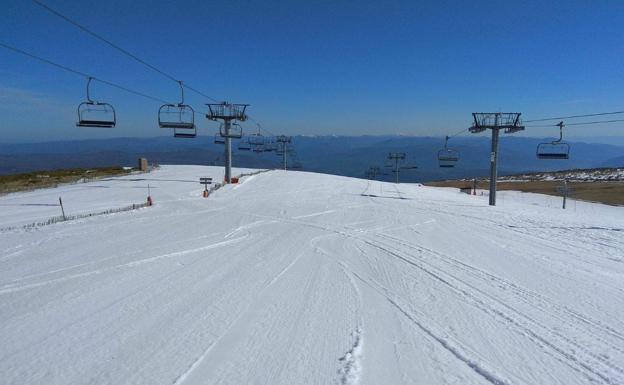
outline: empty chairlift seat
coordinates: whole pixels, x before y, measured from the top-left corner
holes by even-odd
[[[253,146],[262,146],[265,144],[265,140],[264,136],[259,133],[253,133],[255,134],[251,134],[248,138],[249,143]]]
[[[455,150],[451,149],[443,149],[438,151],[438,157],[439,167],[446,168],[451,168],[455,166],[459,159],[459,152]]]
[[[159,112],[159,126],[162,128],[176,128],[191,129],[195,128],[194,117],[194,110],[189,105],[183,105],[167,104],[160,107]]]
[[[263,151],[266,152],[276,152],[278,151],[278,147],[276,142],[272,141],[265,141],[265,143],[263,147]]]
[[[223,137],[218,133],[216,133],[214,137],[214,143],[217,144],[225,144],[225,138]]]
[[[187,129],[185,128],[175,128],[174,131],[174,137],[177,138],[194,138],[197,136],[197,132],[196,127],[195,127]]]
[[[184,104],[184,88],[182,82],[178,81],[181,93],[181,100],[178,104],[168,103],[163,105],[159,108],[158,117],[158,121],[160,128],[174,129],[174,137],[181,138],[195,138],[197,135],[197,131],[194,119],[195,115],[194,109],[189,105]]]
[[[551,142],[540,143],[537,147],[536,152],[538,159],[552,159],[565,160],[569,159],[570,148],[569,144],[563,141],[563,134],[562,132],[564,125],[563,121],[562,121],[556,125],[560,130],[560,135],[559,139]]]
[[[113,106],[107,103],[89,101],[83,102],[78,106],[78,121],[76,124],[77,127],[89,127],[112,128],[116,126],[116,114]]]
[[[166,104],[160,107],[158,119],[160,128],[174,129],[174,137],[183,138],[193,138],[197,136],[196,126],[194,122],[194,111],[191,106],[182,104]]]
[[[446,135],[445,140],[445,145],[443,149],[439,150],[437,155],[439,164],[439,167],[444,168],[450,168],[454,167],[460,158],[459,151],[454,149],[448,148],[448,141],[450,137]]]
[[[111,128],[116,126],[116,113],[114,107],[108,103],[94,101],[90,97],[90,83],[93,78],[89,77],[87,82],[86,91],[86,96],[87,100],[79,104],[77,111],[78,113],[78,120],[76,124],[77,127],[92,127]]]
[[[219,128],[219,135],[223,138],[228,138],[241,139],[243,135],[243,131],[241,126],[240,125],[236,123],[232,123],[229,127],[229,131],[227,131],[225,125],[221,124]]]
[[[251,146],[248,140],[248,138],[241,138],[241,139],[238,144],[238,149],[242,151],[249,151],[251,150]]]
[[[545,143],[540,143],[537,148],[536,154],[539,159],[555,159],[564,160],[569,159],[569,155],[570,147],[568,143],[555,141],[557,142]]]

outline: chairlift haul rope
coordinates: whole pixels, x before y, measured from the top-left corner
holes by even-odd
[[[75,21],[58,11],[38,0],[31,0],[37,5],[45,9],[49,12],[80,29],[80,30],[103,42],[127,56],[167,78],[172,81],[179,83],[179,79],[140,58],[136,55],[123,48],[89,29],[81,24]],[[184,84],[184,87],[212,101],[217,102],[217,100],[194,88]]]

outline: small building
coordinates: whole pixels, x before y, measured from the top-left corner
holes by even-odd
[[[141,171],[148,171],[148,162],[146,158],[139,158],[138,163],[138,169]]]

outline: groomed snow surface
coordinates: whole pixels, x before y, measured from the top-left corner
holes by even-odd
[[[487,196],[468,196],[456,190],[377,182],[312,173],[272,171],[244,178],[242,184],[225,186],[207,199],[201,198],[200,175],[222,179],[222,169],[198,166],[164,166],[155,172],[0,197],[0,310],[0,384],[185,384],[264,384],[268,385],[393,384],[624,384],[624,208],[584,203],[577,211],[539,204],[539,198],[516,199],[520,194],[507,193],[496,208],[487,206]],[[65,222],[28,230],[6,228],[42,220],[60,214],[54,205],[61,194],[69,215],[144,202],[149,182],[155,203],[153,207]]]

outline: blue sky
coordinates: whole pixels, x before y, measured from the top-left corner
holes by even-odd
[[[292,134],[344,135],[377,134],[443,135],[468,126],[473,111],[519,111],[526,119],[624,109],[624,2],[618,1],[490,1],[246,1],[71,1],[45,0],[47,4],[194,87],[219,100],[250,103],[250,114],[273,132]],[[74,127],[77,104],[84,98],[85,79],[0,48],[0,103],[2,142],[37,141],[58,139],[169,135],[169,131],[156,127],[157,103],[96,83],[92,89],[97,99],[110,101],[117,108],[119,124],[115,129],[79,129]],[[177,85],[107,46],[31,2],[0,0],[0,41],[76,69],[167,100],[178,100]],[[622,124],[569,128],[570,136],[623,135]],[[187,92],[187,101],[198,109],[209,100]],[[554,129],[532,128],[522,135],[539,136],[554,134]],[[202,118],[199,132],[207,136],[216,126]]]

